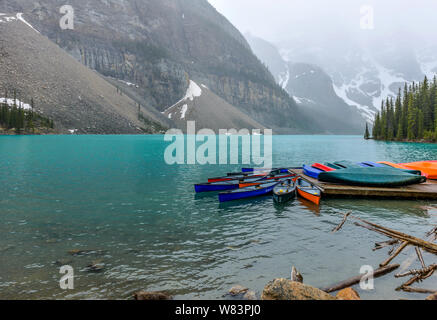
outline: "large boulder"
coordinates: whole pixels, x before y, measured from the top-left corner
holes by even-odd
[[[352,288],[347,288],[338,292],[336,296],[338,300],[361,300],[359,294]]]
[[[336,300],[336,298],[321,290],[304,284],[286,279],[275,279],[267,284],[263,291],[262,296],[262,300]]]

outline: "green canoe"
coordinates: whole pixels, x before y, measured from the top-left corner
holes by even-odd
[[[351,161],[345,160],[341,160],[343,161],[337,161],[333,163],[333,165],[342,168],[359,168],[364,167],[358,163]]]
[[[425,177],[413,174],[411,174],[395,168],[373,167],[366,168],[355,168],[341,169],[330,172],[323,172],[319,174],[319,181],[326,182],[339,183],[349,185],[366,186],[389,187],[394,187],[403,186],[422,183],[426,181]]]

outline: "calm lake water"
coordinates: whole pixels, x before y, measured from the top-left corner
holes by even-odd
[[[278,277],[288,278],[293,264],[303,275],[306,283],[322,287],[359,274],[362,265],[376,266],[387,257],[388,249],[372,251],[375,242],[386,238],[348,222],[339,233],[329,233],[342,219],[342,214],[349,211],[363,218],[422,238],[437,222],[437,202],[420,201],[332,199],[323,201],[319,210],[299,199],[283,206],[276,206],[270,197],[219,206],[216,193],[198,196],[194,194],[193,184],[241,168],[237,166],[166,165],[163,158],[166,145],[162,136],[2,136],[0,142],[0,299],[127,299],[136,290],[168,290],[178,298],[197,299],[220,299],[233,285],[240,284],[260,293],[267,282]],[[437,158],[437,145],[375,142],[352,136],[275,136],[273,140],[274,166],[299,166],[306,163],[340,160],[409,161]],[[397,279],[391,274],[375,281],[375,291],[358,290],[364,299],[386,299],[397,298],[422,299],[426,295],[403,293],[393,290],[407,279]],[[70,264],[75,270],[75,289],[68,291],[59,288],[59,264]],[[106,269],[99,273],[88,273],[86,267],[95,260],[103,260]],[[418,287],[437,288],[437,277],[433,276]],[[74,249],[94,251],[84,256],[72,256],[67,252]],[[411,248],[394,260],[399,263],[415,253]],[[436,263],[436,257],[424,254],[426,264]],[[419,267],[417,260],[411,267]]]

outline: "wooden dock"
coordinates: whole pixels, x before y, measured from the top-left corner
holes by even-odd
[[[290,170],[316,186],[322,191],[324,197],[359,197],[382,198],[422,199],[437,199],[437,181],[432,181],[430,180],[425,183],[402,187],[385,188],[381,187],[374,187],[352,186],[330,183],[321,182],[305,175],[301,169]]]

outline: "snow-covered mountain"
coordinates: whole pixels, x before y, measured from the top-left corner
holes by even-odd
[[[264,64],[266,64],[278,83],[296,102],[302,112],[312,119],[313,123],[321,130],[327,133],[347,134],[356,133],[362,133],[366,121],[373,122],[373,115],[363,115],[359,108],[353,103],[347,103],[337,95],[332,79],[323,69],[316,65],[312,64],[289,61],[281,56],[278,49],[272,44],[260,38],[247,34],[246,37],[253,51]]]
[[[414,45],[409,44],[407,40],[401,41],[396,40],[390,41],[382,41],[377,38],[369,38],[361,41],[332,44],[323,43],[310,46],[306,40],[301,42],[295,41],[282,44],[281,55],[287,60],[316,64],[324,69],[332,79],[336,94],[348,104],[359,109],[362,115],[371,122],[376,112],[380,109],[382,101],[389,97],[395,97],[400,89],[407,83],[422,81],[425,75],[432,78],[437,70],[437,60],[436,47],[432,46],[421,49],[413,50]]]

